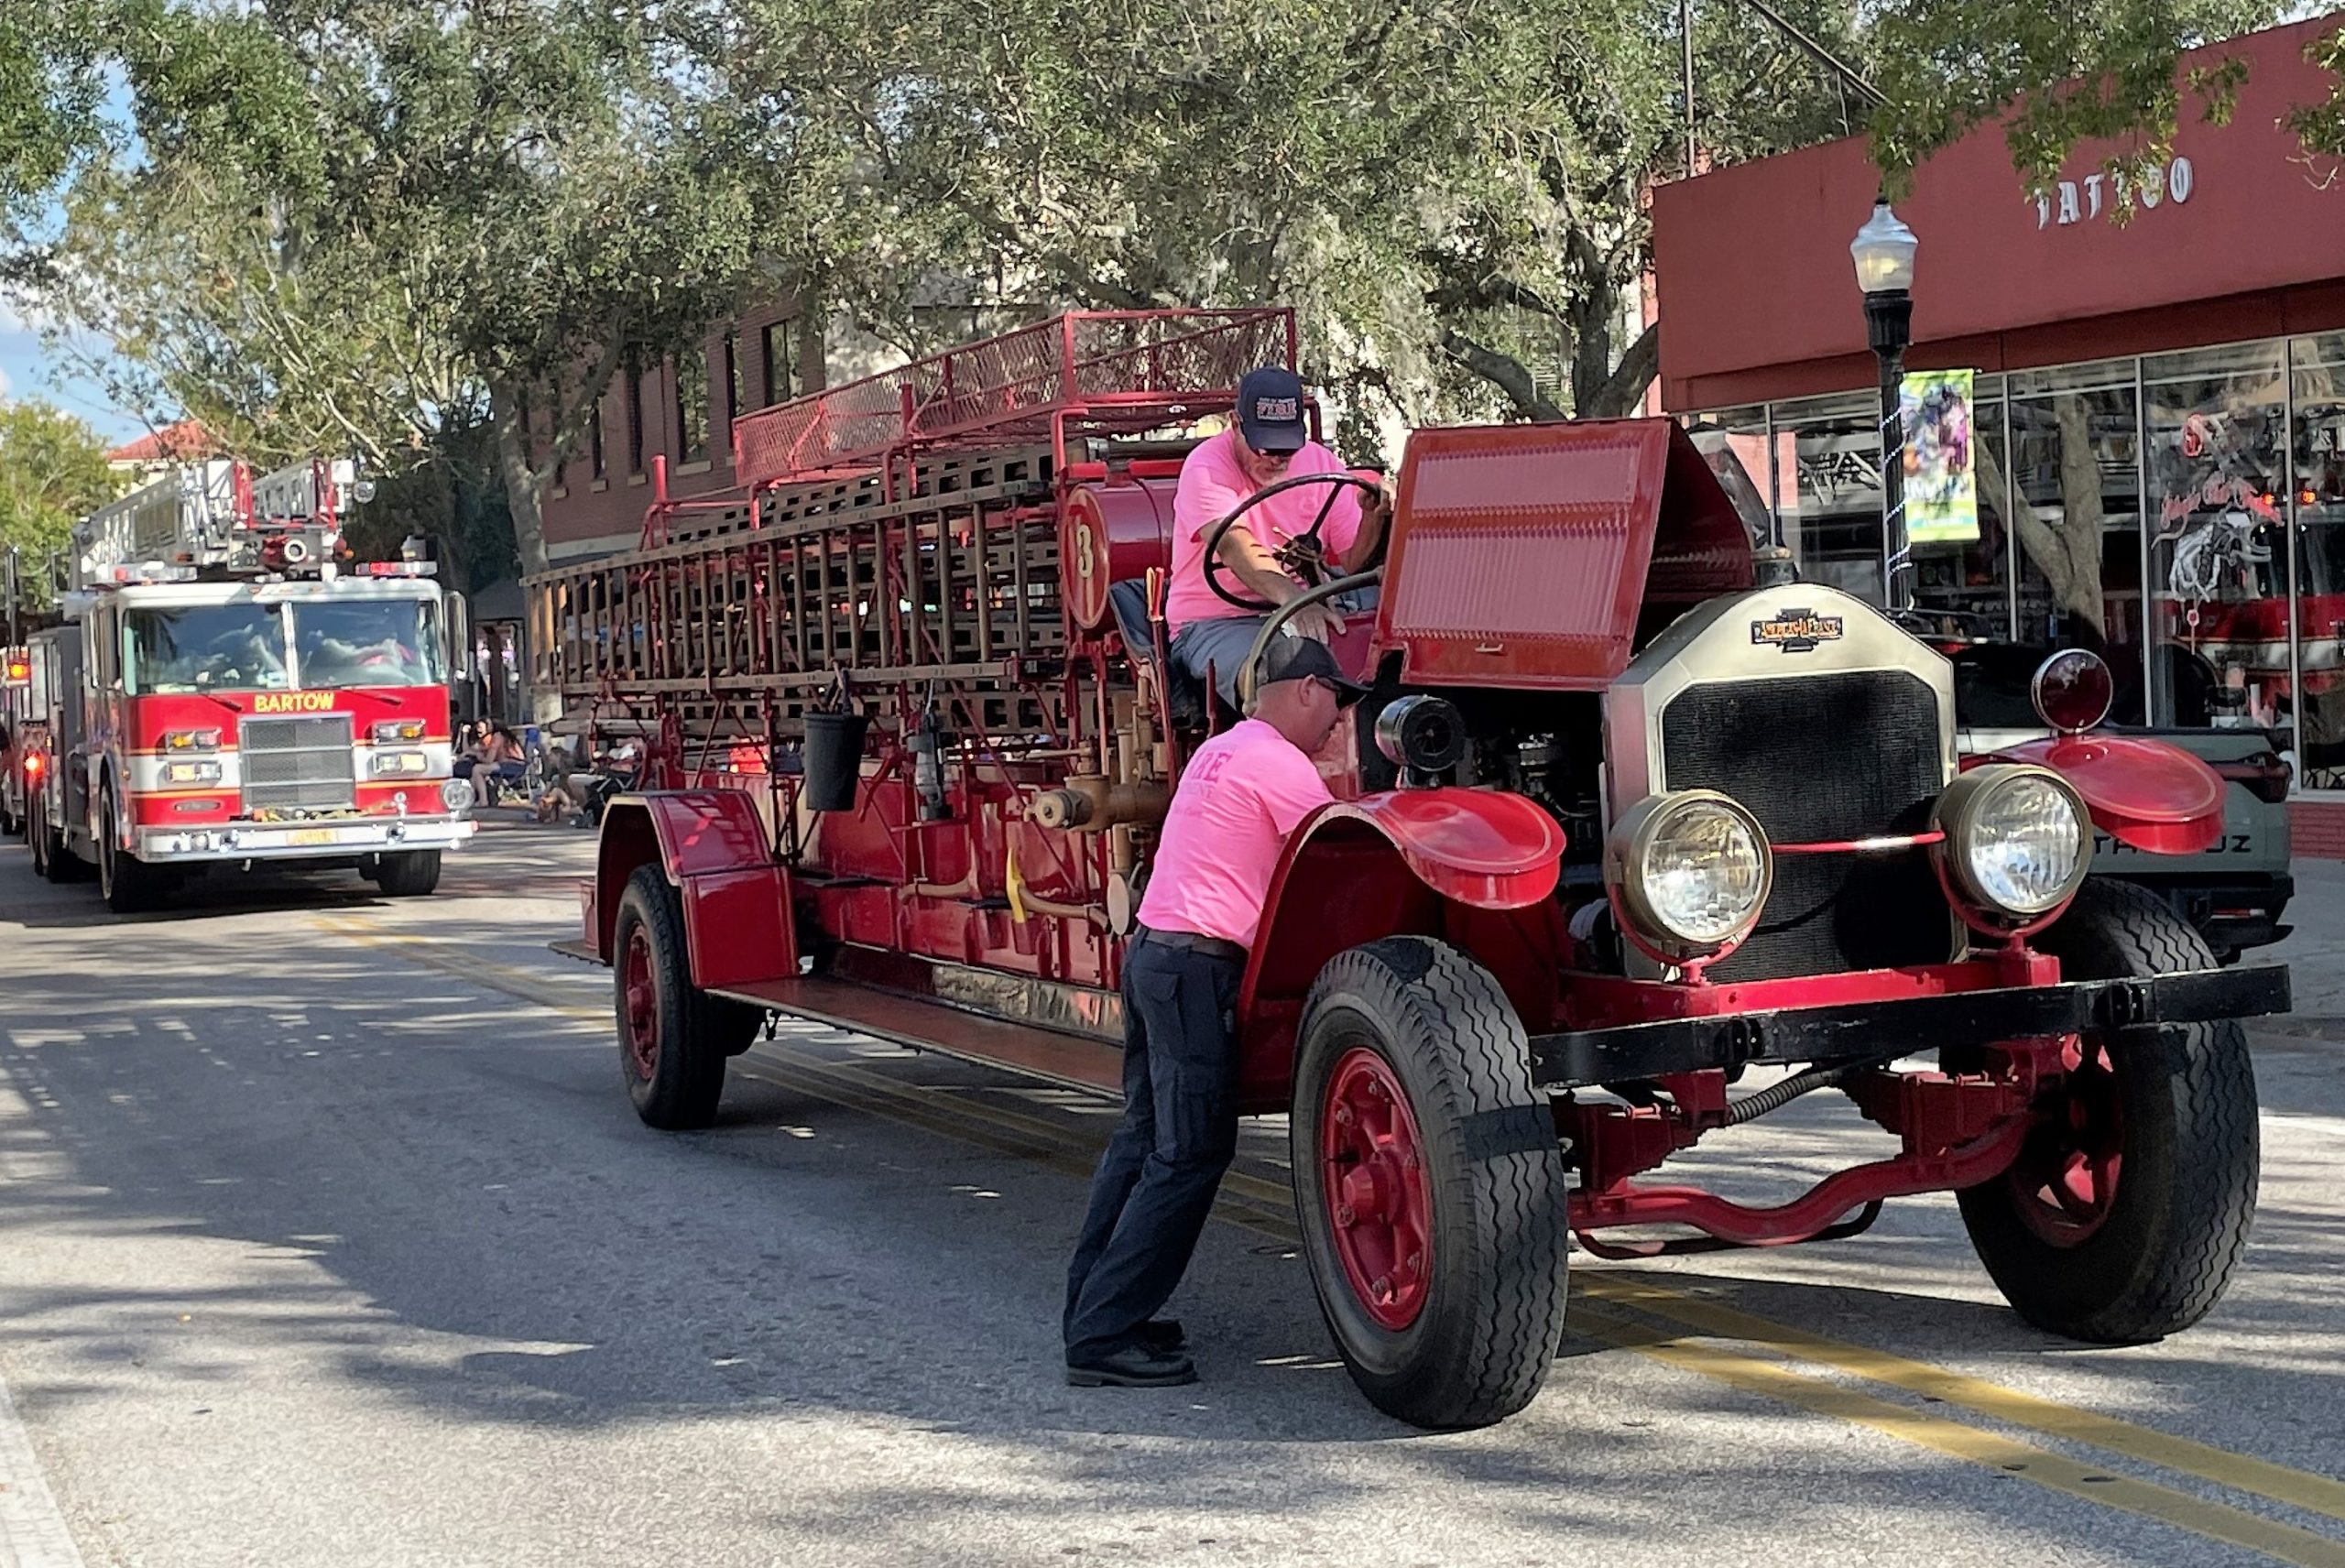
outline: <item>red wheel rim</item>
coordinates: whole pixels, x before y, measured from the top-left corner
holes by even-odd
[[[2066,1078],[2006,1177],[2016,1197],[2018,1216],[2041,1240],[2058,1247],[2074,1247],[2088,1240],[2106,1223],[2116,1200],[2122,1162],[2123,1120],[2119,1079],[2105,1040],[2085,1036],[2063,1050]]]
[[[1431,1269],[1431,1193],[1419,1130],[1404,1092],[1385,1059],[1366,1047],[1353,1047],[1337,1062],[1322,1101],[1320,1142],[1321,1182],[1334,1247],[1355,1296],[1375,1323],[1389,1330],[1403,1330],[1417,1319],[1424,1305]]]
[[[659,1014],[650,942],[647,929],[639,924],[631,930],[621,973],[621,1007],[626,1035],[625,1043],[630,1066],[640,1080],[648,1081],[655,1074],[659,1055]]]

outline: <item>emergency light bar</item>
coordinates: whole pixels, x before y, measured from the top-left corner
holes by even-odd
[[[193,582],[200,575],[194,566],[168,564],[160,561],[147,561],[134,564],[121,564],[101,570],[96,575],[96,587],[110,587],[160,583]]]
[[[437,576],[437,563],[429,561],[376,561],[359,564],[349,569],[352,575],[382,578],[415,578]]]

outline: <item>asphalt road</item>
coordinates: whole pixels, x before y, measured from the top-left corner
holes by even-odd
[[[1378,1416],[1331,1359],[1281,1192],[1282,1126],[1257,1126],[1182,1298],[1205,1381],[1181,1391],[1070,1390],[1059,1378],[1060,1277],[1108,1106],[817,1029],[794,1029],[743,1061],[715,1131],[655,1135],[627,1109],[608,1029],[607,975],[543,950],[573,928],[585,833],[489,832],[431,900],[380,902],[343,878],[245,889],[169,916],[115,921],[87,887],[37,883],[18,844],[0,852],[0,1564],[578,1564],[1493,1563],[2345,1563],[2345,872],[2307,868],[2305,1006],[2257,1036],[2265,1154],[2263,1203],[2249,1262],[2224,1305],[2198,1330],[2151,1348],[2081,1349],[2021,1325],[1973,1263],[1950,1200],[1905,1200],[1861,1240],[1635,1266],[1575,1261],[1574,1334],[1539,1401],[1496,1430],[1426,1436]],[[1883,1143],[1820,1094],[1686,1162],[1743,1193],[1775,1192]]]

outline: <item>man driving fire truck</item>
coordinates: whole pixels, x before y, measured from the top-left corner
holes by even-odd
[[[1224,702],[1238,708],[1237,675],[1267,614],[1242,609],[1216,592],[1206,577],[1205,541],[1210,530],[1255,494],[1283,479],[1307,474],[1345,473],[1345,467],[1329,449],[1309,438],[1303,386],[1289,370],[1271,365],[1249,373],[1239,384],[1236,422],[1191,451],[1181,468],[1174,503],[1173,571],[1165,607],[1172,659],[1202,681],[1210,674]],[[1336,573],[1357,572],[1372,561],[1381,545],[1390,514],[1390,495],[1380,494],[1366,506],[1349,486],[1304,485],[1282,493],[1254,507],[1222,537],[1218,554],[1248,593],[1271,605],[1283,604],[1305,587],[1275,553],[1309,531],[1325,508],[1318,533],[1328,567]],[[1331,603],[1302,610],[1290,624],[1300,633],[1323,642],[1344,629],[1344,615]]]
[[[1287,836],[1331,795],[1311,759],[1365,688],[1347,679],[1323,642],[1281,636],[1265,653],[1254,715],[1204,743],[1186,766],[1171,805],[1123,972],[1125,1114],[1100,1162],[1070,1273],[1063,1321],[1068,1382],[1079,1386],[1173,1386],[1195,1380],[1178,1323],[1154,1318],[1184,1273],[1238,1141],[1238,1051],[1233,1021],[1245,964]]]

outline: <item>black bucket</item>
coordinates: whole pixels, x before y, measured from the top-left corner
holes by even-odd
[[[804,714],[803,781],[804,801],[813,811],[852,811],[856,804],[856,788],[868,720],[863,713],[815,712]]]

